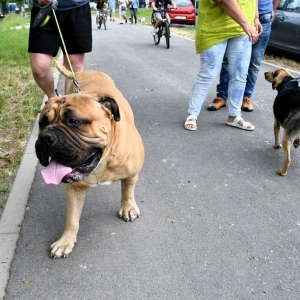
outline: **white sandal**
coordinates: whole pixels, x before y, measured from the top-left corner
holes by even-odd
[[[186,120],[185,124],[184,125],[185,129],[192,131],[198,130],[197,129],[197,125],[196,120],[197,122],[197,117],[194,115],[189,115]],[[187,127],[187,125],[193,125],[196,127]]]
[[[226,121],[226,124],[233,127],[237,127],[237,128],[249,131],[253,131],[254,130],[254,126],[250,123],[245,121],[244,120],[243,125],[240,125],[238,122],[241,120],[243,120],[241,116],[237,116],[234,120],[235,121],[231,122]],[[247,126],[251,125],[251,127],[250,128]]]

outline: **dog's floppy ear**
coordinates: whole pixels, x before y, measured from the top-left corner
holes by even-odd
[[[113,117],[116,122],[119,122],[120,120],[120,115],[119,108],[117,102],[113,99],[109,97],[98,98],[98,102],[107,108],[112,112]]]
[[[283,78],[283,76],[281,76],[281,74],[283,70],[281,69],[276,69],[273,73],[273,77],[272,86],[273,90],[282,82]]]

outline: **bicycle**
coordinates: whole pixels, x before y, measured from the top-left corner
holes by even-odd
[[[107,9],[103,8],[102,10],[98,10],[97,20],[98,19],[99,21],[97,26],[99,30],[100,29],[101,29],[102,24],[103,24],[106,31],[106,27],[107,13]]]
[[[168,9],[164,8],[163,9],[155,11],[156,12],[160,12],[161,15],[163,20],[162,19],[162,23],[159,25],[158,30],[153,36],[154,41],[155,45],[158,45],[162,36],[165,36],[166,40],[166,48],[169,49],[170,45],[170,25],[169,21],[167,17],[167,10]],[[154,13],[153,11],[152,13],[151,22],[153,26],[155,26],[156,20],[154,17]]]

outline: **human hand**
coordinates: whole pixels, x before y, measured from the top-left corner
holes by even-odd
[[[275,18],[275,12],[276,11],[272,10],[272,16],[271,21],[273,22]]]
[[[263,33],[263,28],[258,18],[255,18],[255,27],[257,32],[259,36]]]
[[[38,0],[38,3],[40,7],[42,7],[50,3],[51,2],[53,1],[51,0]]]
[[[260,34],[257,32],[259,31],[253,30],[249,33],[251,34],[248,34],[249,38],[249,41],[253,43],[251,44],[255,44],[258,40]]]
[[[245,32],[249,37],[249,41],[253,44],[255,44],[257,41],[259,37],[258,31],[253,26],[249,24],[248,24],[244,26],[243,25],[243,29]]]

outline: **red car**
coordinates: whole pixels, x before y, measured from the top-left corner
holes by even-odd
[[[168,7],[168,13],[170,17],[172,23],[184,24],[188,24],[195,25],[196,18],[196,14],[195,9],[191,1],[189,0],[174,0],[172,1],[176,3],[177,8],[175,9],[169,9]]]

